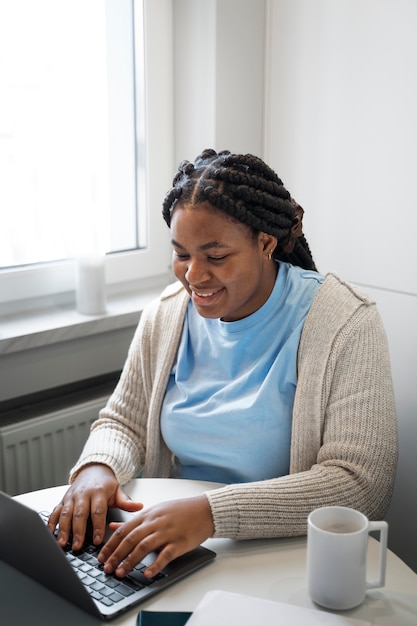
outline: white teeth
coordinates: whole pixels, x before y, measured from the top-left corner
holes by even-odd
[[[202,297],[204,298],[209,297],[217,293],[217,291],[211,292],[206,292],[202,293],[195,291],[194,292],[198,297]]]

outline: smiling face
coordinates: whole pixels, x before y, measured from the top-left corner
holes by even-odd
[[[225,321],[235,321],[244,318],[258,310],[267,300],[274,286],[277,268],[277,264],[268,257],[277,245],[277,238],[262,232],[254,238],[250,229],[207,204],[191,205],[178,203],[172,216],[171,225],[171,236],[173,248],[173,268],[175,275],[190,294],[194,305],[201,316],[208,318],[219,318]]]

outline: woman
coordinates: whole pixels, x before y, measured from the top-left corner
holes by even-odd
[[[396,418],[386,337],[374,303],[332,274],[324,277],[317,272],[302,230],[302,210],[291,198],[278,176],[260,158],[207,150],[193,163],[182,162],[163,205],[163,216],[171,230],[174,273],[179,282],[167,288],[158,300],[144,311],[118,385],[94,425],[81,457],[70,476],[71,486],[50,517],[50,529],[60,523],[59,542],[64,545],[72,528],[74,550],[82,544],[87,516],[92,515],[95,543],[102,542],[107,506],[116,506],[129,511],[141,511],[142,504],[131,502],[120,487],[140,472],[146,477],[179,477],[218,481],[227,485],[198,497],[164,503],[139,513],[117,529],[99,555],[107,571],[123,576],[150,551],[162,549],[146,574],[153,577],[171,560],[212,536],[241,539],[305,534],[307,515],[316,507],[335,504],[354,507],[375,520],[385,515],[392,492],[397,456]]]

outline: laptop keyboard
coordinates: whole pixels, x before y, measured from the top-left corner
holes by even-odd
[[[156,577],[150,579],[145,577],[143,573],[148,566],[146,563],[142,562],[136,565],[134,569],[124,578],[119,578],[112,574],[105,573],[103,564],[98,561],[97,557],[100,551],[101,547],[87,543],[82,547],[80,551],[73,551],[69,542],[63,550],[68,561],[73,568],[93,599],[109,606],[116,604],[125,598],[140,590],[153,584],[167,575],[160,572]],[[38,513],[44,521],[46,524],[50,514],[43,512]],[[57,529],[54,534],[57,535]]]

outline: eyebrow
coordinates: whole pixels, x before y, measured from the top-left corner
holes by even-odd
[[[226,244],[221,243],[217,241],[211,241],[213,242],[208,242],[198,247],[199,250],[204,251],[210,249],[216,248],[221,249],[228,248],[230,247]],[[184,246],[172,239],[171,244],[183,250],[185,250]]]

